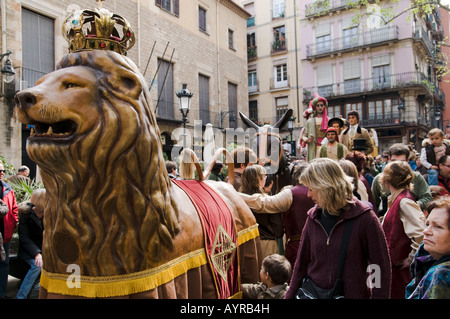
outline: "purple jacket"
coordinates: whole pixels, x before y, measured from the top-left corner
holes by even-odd
[[[354,217],[354,222],[342,278],[344,285],[344,298],[355,299],[374,298],[372,299],[389,298],[391,277],[390,259],[384,233],[377,217],[370,207],[354,198],[354,203],[346,205],[343,212],[331,232],[329,237],[318,219],[319,209],[316,204],[308,213],[308,218],[304,227],[289,289],[286,295],[286,299],[295,298],[298,289],[301,285],[303,279],[307,274],[318,287],[325,289],[331,289],[336,281],[339,252],[342,240],[345,221]],[[372,264],[377,266],[372,268],[372,274],[369,279],[368,266]],[[367,285],[368,280],[377,286],[371,289]]]

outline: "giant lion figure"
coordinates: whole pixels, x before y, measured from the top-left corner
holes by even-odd
[[[214,279],[207,261],[204,257],[205,243],[201,222],[194,204],[184,191],[169,179],[162,154],[160,134],[155,117],[150,108],[150,97],[144,78],[130,59],[114,52],[94,50],[68,54],[59,61],[57,70],[41,78],[34,87],[18,92],[15,97],[17,117],[22,123],[34,126],[27,142],[27,151],[31,159],[38,164],[47,192],[44,226],[43,263],[40,298],[93,297],[168,298],[218,298],[214,286]],[[259,240],[255,218],[231,185],[221,182],[207,182],[209,186],[221,196],[230,209],[238,237],[239,274],[241,283],[258,281],[260,264],[259,255]]]

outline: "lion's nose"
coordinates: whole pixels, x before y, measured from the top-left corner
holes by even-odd
[[[36,98],[34,94],[29,92],[19,92],[14,96],[15,104],[20,108],[25,109],[31,107],[36,104]]]

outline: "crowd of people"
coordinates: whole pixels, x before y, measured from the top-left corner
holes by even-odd
[[[438,299],[450,297],[450,144],[440,129],[431,129],[419,152],[401,143],[393,144],[388,151],[378,154],[373,131],[360,127],[358,111],[349,112],[346,119],[327,117],[328,101],[322,97],[316,97],[305,112],[306,124],[298,139],[298,151],[305,154],[304,160],[292,160],[289,164],[291,183],[276,193],[272,191],[274,179],[258,161],[256,154],[250,148],[240,147],[233,151],[234,167],[233,186],[253,213],[258,224],[260,236],[262,264],[259,283],[242,283],[243,298],[255,299],[349,298]],[[19,255],[30,267],[16,297],[24,299],[39,275],[42,266],[43,200],[45,190],[35,192],[25,207],[20,208],[19,239]],[[5,169],[0,162],[0,181],[2,188],[0,203],[0,298],[5,296],[8,273],[8,257],[11,238],[19,220],[19,209],[10,185],[4,181]],[[208,179],[220,182],[227,182],[224,163],[216,162]],[[167,161],[166,166],[170,178],[179,179],[185,178],[175,162]],[[23,169],[15,178],[22,179]]]
[[[450,298],[450,146],[439,129],[430,130],[421,155],[402,143],[393,144],[388,151],[378,155],[372,133],[358,125],[359,115],[355,110],[348,114],[348,128],[344,127],[345,122],[339,118],[327,119],[326,114],[327,100],[319,97],[311,102],[312,109],[305,111],[305,117],[311,115],[299,139],[307,154],[304,160],[291,161],[291,184],[271,196],[272,181],[263,166],[258,164],[256,154],[249,148],[237,148],[233,153],[235,164],[234,186],[254,214],[259,226],[263,263],[258,284],[244,283],[242,289],[244,298],[299,298],[299,291],[313,290],[312,295],[318,291],[341,295],[345,298]],[[352,227],[346,248],[352,259],[343,263],[343,271],[337,272],[347,226]],[[430,182],[433,169],[437,171],[436,181]],[[324,120],[329,125],[323,126]]]
[[[8,177],[6,182],[4,165],[0,161],[0,185],[2,189],[0,200],[0,248],[1,252],[0,267],[0,299],[6,297],[10,264],[10,251],[13,234],[16,229],[19,237],[17,258],[25,272],[20,284],[16,297],[18,299],[26,299],[31,295],[32,291],[39,279],[43,262],[41,253],[44,228],[43,225],[45,189],[41,188],[34,190],[31,195],[30,199],[18,204],[11,184],[17,183],[30,182],[29,174],[31,170],[26,166],[20,166],[15,175]]]
[[[243,286],[244,298],[304,298],[306,288],[313,295],[327,292],[327,296],[341,295],[347,298],[438,299],[450,297],[450,144],[439,129],[431,129],[420,153],[409,146],[399,143],[393,144],[388,151],[379,154],[374,138],[374,132],[359,126],[359,112],[350,111],[345,122],[339,118],[327,118],[327,100],[322,97],[316,97],[305,112],[306,124],[299,137],[298,149],[305,152],[305,159],[291,162],[292,184],[274,195],[270,195],[270,184],[266,184],[267,176],[263,167],[257,164],[257,156],[247,149],[246,161],[235,165],[241,170],[235,173],[235,187],[254,214],[260,228],[263,263],[260,284]],[[337,271],[346,227],[351,221],[352,229],[347,249],[351,256],[351,261],[345,262],[342,271]],[[267,281],[271,277],[270,269],[277,269],[286,281]],[[267,262],[279,264],[277,268],[264,266]],[[234,152],[245,152],[241,149]]]

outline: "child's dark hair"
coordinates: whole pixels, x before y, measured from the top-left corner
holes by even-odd
[[[273,283],[277,285],[280,285],[288,282],[291,276],[291,270],[292,270],[290,262],[283,256],[278,254],[273,254],[268,256],[263,260],[262,265],[267,273],[268,273]]]

